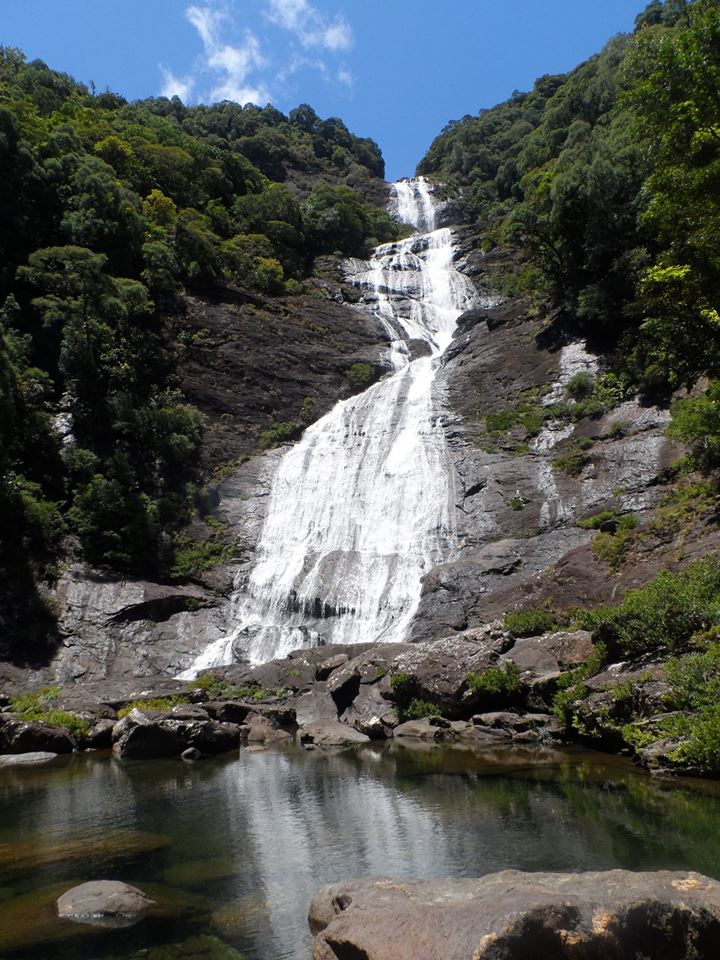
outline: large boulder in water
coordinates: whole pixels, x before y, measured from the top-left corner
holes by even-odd
[[[365,960],[577,960],[635,960],[641,956],[661,960],[703,960],[720,955],[720,883],[695,873],[675,872],[636,873],[616,870],[607,872],[576,874],[529,873],[506,871],[477,879],[456,879],[422,882],[371,878],[324,886],[312,900],[308,919],[312,932],[317,934],[312,960],[337,960],[341,957],[361,957]]]
[[[39,721],[12,721],[3,726],[2,733],[4,742],[2,746],[3,751],[12,754],[47,752],[58,754],[65,754],[73,752],[77,747],[77,743],[74,737],[65,729]]]
[[[137,922],[156,903],[137,888],[118,881],[101,880],[84,883],[69,890],[57,899],[57,909],[59,917],[79,922],[103,926],[118,927],[129,926]]]
[[[143,712],[136,707],[114,726],[113,733],[113,755],[120,759],[147,759],[179,756],[187,749],[193,747],[203,754],[218,754],[235,749],[240,745],[241,727],[237,724],[205,719],[186,719],[169,713]]]
[[[254,712],[249,713],[241,730],[241,739],[245,742],[252,744],[268,744],[291,741],[292,737],[288,731],[281,729],[277,722],[269,716]]]
[[[355,745],[369,742],[370,738],[352,727],[337,720],[327,719],[307,724],[300,729],[298,736],[301,743],[305,746],[338,747]]]

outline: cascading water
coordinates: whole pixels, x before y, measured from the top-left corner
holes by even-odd
[[[330,412],[306,430],[302,440],[286,451],[276,472],[254,567],[237,582],[231,614],[235,627],[231,634],[209,646],[182,676],[192,678],[199,669],[231,662],[239,657],[257,663],[287,655],[291,650],[320,643],[390,642],[404,639],[419,603],[423,573],[452,554],[455,544],[452,473],[443,432],[434,408],[432,391],[437,359],[449,344],[459,314],[472,303],[473,291],[469,281],[453,269],[454,245],[450,229],[435,229],[435,207],[427,181],[420,179],[393,184],[395,216],[423,231],[402,241],[377,247],[370,262],[352,261],[348,266],[348,280],[363,291],[365,303],[385,326],[391,340],[390,357],[394,372],[359,395],[338,403]],[[410,347],[424,355],[412,360]]]

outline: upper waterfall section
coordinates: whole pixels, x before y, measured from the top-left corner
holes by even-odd
[[[387,642],[405,640],[420,600],[422,575],[451,556],[456,546],[453,473],[433,392],[437,359],[451,339],[457,318],[473,301],[473,287],[453,266],[455,246],[450,229],[439,229],[378,247],[370,261],[350,261],[347,268],[348,281],[362,290],[364,307],[372,311],[387,332],[393,372],[361,393],[341,402],[304,432],[302,440],[288,448],[276,469],[254,565],[238,575],[232,609],[233,631],[202,654],[188,672],[242,658],[257,663],[287,655],[293,649],[325,643]],[[422,179],[394,184],[394,215],[420,227],[435,225],[435,209],[429,184]]]
[[[399,222],[411,224],[421,233],[430,233],[436,229],[436,213],[435,204],[432,198],[429,185],[425,178],[421,177],[414,180],[401,180],[393,185],[394,203],[391,203],[391,213]]]

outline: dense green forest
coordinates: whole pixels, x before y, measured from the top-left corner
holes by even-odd
[[[172,563],[172,530],[188,519],[194,508],[200,416],[179,393],[172,312],[175,299],[185,288],[201,293],[230,285],[268,296],[297,292],[318,254],[363,255],[373,244],[396,237],[398,228],[382,209],[363,200],[368,184],[384,176],[384,164],[376,143],[352,135],[338,118],[322,120],[305,104],[286,116],[272,107],[239,106],[230,102],[187,108],[176,97],[129,103],[109,92],[98,94],[12,48],[0,48],[0,495],[0,572],[6,597],[16,596],[22,610],[35,578],[52,572],[54,561],[68,550],[91,564],[124,573],[161,572]]]
[[[637,19],[634,34],[614,37],[600,53],[567,75],[541,77],[529,93],[515,93],[506,103],[450,124],[434,142],[418,169],[462,191],[486,237],[485,246],[514,244],[525,269],[506,281],[511,292],[532,293],[557,310],[557,326],[586,336],[597,346],[614,352],[614,365],[626,382],[654,399],[669,395],[678,387],[691,387],[702,375],[720,375],[720,7],[714,0],[654,0]]]

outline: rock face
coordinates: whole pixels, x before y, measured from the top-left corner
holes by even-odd
[[[543,326],[548,318],[532,317],[523,301],[510,301],[488,309],[475,309],[460,317],[456,338],[446,354],[436,384],[445,404],[445,431],[456,474],[458,554],[425,576],[421,605],[412,631],[413,640],[427,640],[482,624],[523,604],[531,591],[542,601],[553,583],[559,608],[584,605],[590,592],[595,603],[607,602],[622,580],[587,548],[594,534],[577,526],[577,521],[605,510],[635,513],[643,520],[664,495],[658,477],[677,453],[664,437],[669,411],[628,401],[599,416],[573,421],[547,419],[538,433],[529,433],[514,417],[518,410],[538,417],[552,404],[564,401],[566,386],[578,372],[602,376],[603,358],[590,352],[584,342],[552,339]],[[475,251],[465,259],[465,268],[483,286],[488,268]],[[508,425],[488,433],[487,415],[507,415]],[[640,563],[636,574],[641,583],[649,578],[646,563]],[[541,589],[533,591],[539,577],[548,572]],[[562,576],[555,574],[555,564],[564,564]]]
[[[200,643],[209,642],[223,635],[225,628],[225,611],[217,596],[209,590],[196,585],[172,586],[137,580],[117,581],[93,575],[78,567],[70,567],[58,581],[51,598],[59,614],[58,625],[64,639],[49,671],[52,682],[92,681],[108,677],[117,681],[140,676],[171,675],[177,673],[190,652]]]
[[[316,934],[312,960],[528,960],[637,960],[643,956],[655,960],[708,960],[720,951],[720,883],[695,873],[634,873],[617,870],[603,873],[551,874],[506,871],[481,878],[423,882],[370,878],[323,887],[313,899],[309,914],[310,929]]]
[[[251,744],[269,744],[290,741],[292,736],[277,723],[272,717],[253,711],[247,715],[241,734],[242,741]]]
[[[57,909],[59,917],[82,923],[104,926],[121,927],[133,925],[156,904],[140,890],[123,882],[102,880],[85,883],[75,887],[63,894],[57,901]]]
[[[329,259],[318,265],[323,275],[311,281],[312,293],[290,297],[239,297],[230,290],[220,299],[185,297],[183,315],[177,320],[187,332],[188,347],[181,359],[180,372],[186,396],[203,412],[206,426],[201,455],[207,473],[258,448],[259,435],[275,423],[297,420],[306,398],[312,399],[314,417],[324,414],[338,398],[353,391],[346,372],[353,363],[362,362],[383,370],[386,334],[371,315],[354,307],[350,301],[357,301],[359,295],[343,283],[337,262]]]

